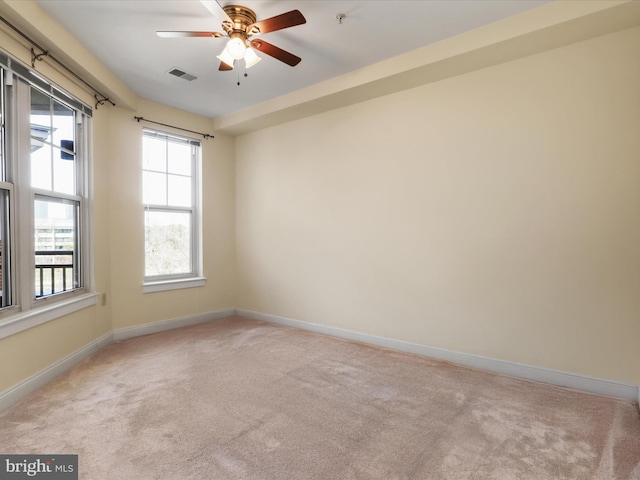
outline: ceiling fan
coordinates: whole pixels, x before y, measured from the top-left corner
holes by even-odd
[[[222,7],[216,0],[201,0],[202,4],[217,18],[222,19],[221,26],[225,33],[214,31],[156,31],[158,36],[167,38],[190,37],[228,37],[229,39],[222,53],[216,57],[221,61],[219,71],[227,71],[232,70],[236,61],[244,59],[246,68],[250,68],[262,59],[255,53],[254,49],[279,60],[293,67],[300,63],[301,58],[261,39],[257,38],[251,39],[254,35],[263,34],[299,25],[306,23],[306,19],[299,10],[294,10],[259,21],[254,11],[246,7],[238,5],[229,5]]]

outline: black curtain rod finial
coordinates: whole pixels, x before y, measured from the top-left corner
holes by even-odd
[[[107,97],[101,96],[103,98],[99,98],[97,93],[94,96],[97,102],[95,105],[95,109],[97,110],[99,105],[103,105],[107,102],[111,104],[112,106],[116,106],[116,104],[111,100]]]
[[[30,48],[31,54],[31,64],[32,68],[35,68],[35,65],[36,61],[42,61],[42,57],[50,55],[48,51],[42,51],[41,53],[37,54],[35,53],[34,48]]]

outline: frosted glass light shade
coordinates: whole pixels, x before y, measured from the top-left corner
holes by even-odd
[[[234,59],[229,53],[227,48],[225,46],[225,48],[221,54],[217,56],[218,59],[229,66],[232,67],[234,66]]]
[[[262,59],[256,55],[255,51],[251,48],[247,48],[244,57],[245,62],[246,66],[247,69],[253,66],[258,63]]]
[[[225,48],[231,57],[238,60],[244,58],[245,54],[247,48],[243,40],[237,37],[235,37],[230,39]]]

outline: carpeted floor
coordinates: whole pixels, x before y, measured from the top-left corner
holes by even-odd
[[[240,318],[232,318],[114,343],[0,415],[0,453],[78,454],[80,479],[128,480],[241,479],[312,480],[370,479],[525,480],[596,479],[609,480],[640,479],[640,417],[636,404],[482,372],[420,357],[362,345],[313,333]]]

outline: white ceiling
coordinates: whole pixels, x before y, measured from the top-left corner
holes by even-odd
[[[302,62],[294,68],[261,53],[263,60],[248,71],[248,78],[243,76],[244,66],[227,73],[218,71],[219,61],[215,58],[225,46],[224,38],[159,38],[156,30],[222,31],[219,20],[198,0],[38,0],[38,4],[88,49],[137,95],[146,99],[212,118],[217,118],[285,94],[467,31],[545,4],[549,0],[506,0],[314,1],[266,0],[220,1],[221,5],[241,3],[255,11],[260,20],[298,8],[306,18],[306,24],[263,35],[265,40],[302,58]],[[190,82],[170,75],[168,71],[176,67],[198,78]],[[341,25],[335,17],[341,13],[346,16]]]

